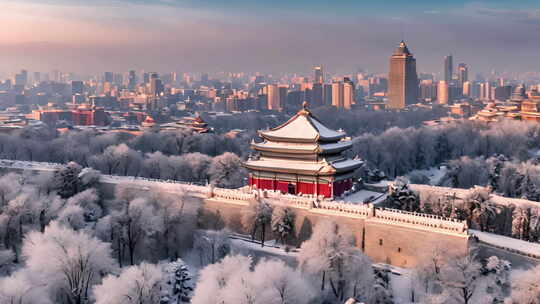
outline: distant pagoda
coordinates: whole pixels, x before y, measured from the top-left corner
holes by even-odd
[[[319,195],[330,198],[342,195],[346,191],[352,188],[354,170],[362,166],[363,162],[359,160],[348,159],[343,153],[352,147],[352,142],[345,139],[345,133],[332,130],[323,125],[307,108],[307,103],[304,103],[303,108],[287,122],[282,125],[272,129],[258,132],[264,141],[260,143],[252,142],[252,148],[257,152],[257,156],[250,159],[243,164],[249,171],[249,185],[253,188],[280,191],[284,193]]]
[[[207,123],[198,115],[194,116],[196,117],[183,117],[179,122],[178,120],[177,124],[185,127],[186,128],[191,129],[199,133],[210,133],[211,129],[209,128]]]

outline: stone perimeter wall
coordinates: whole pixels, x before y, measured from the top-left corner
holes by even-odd
[[[286,206],[294,210],[296,217],[295,227],[298,244],[310,237],[313,227],[319,221],[329,219],[334,220],[354,233],[358,247],[364,251],[374,262],[386,263],[401,267],[414,267],[424,254],[429,255],[437,246],[443,246],[448,254],[458,254],[467,252],[469,244],[469,236],[466,223],[430,215],[387,209],[379,209],[371,205],[354,204],[337,201],[331,201],[311,196],[298,197],[271,191],[251,192],[247,188],[234,190],[191,185],[178,182],[142,178],[102,175],[100,182],[102,193],[107,197],[111,197],[117,184],[124,184],[141,189],[157,188],[172,194],[176,193],[194,198],[192,211],[202,208],[202,214],[223,222],[222,224],[235,231],[244,232],[241,225],[241,218],[243,210],[252,200],[261,197],[276,205]],[[54,171],[60,164],[22,162],[18,161],[0,160],[0,171]],[[212,220],[200,222],[202,228],[215,228]]]
[[[238,190],[212,189],[204,203],[204,211],[220,217],[226,226],[238,232],[242,232],[241,222],[242,210],[248,205],[251,200],[261,197],[275,205],[285,206],[293,209],[296,215],[295,232],[299,243],[309,238],[314,225],[321,220],[330,219],[336,221],[354,233],[358,247],[364,251],[374,262],[386,263],[401,267],[414,267],[422,257],[430,254],[438,247],[450,255],[465,253],[469,246],[469,237],[467,227],[464,222],[429,215],[389,209],[379,209],[370,204],[363,205],[334,201],[319,200],[313,197],[300,197],[265,191],[259,192],[251,192]]]

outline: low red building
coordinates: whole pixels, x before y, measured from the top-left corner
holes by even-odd
[[[304,103],[304,108],[284,124],[273,129],[258,132],[264,140],[260,143],[252,143],[252,148],[257,152],[257,156],[251,158],[243,164],[249,171],[249,185],[253,188],[280,191],[284,193],[322,195],[326,197],[337,197],[352,188],[354,171],[364,163],[359,160],[348,159],[343,153],[352,147],[351,141],[345,139],[345,133],[332,130],[325,126],[307,110]]]
[[[30,114],[30,118],[44,122],[53,125],[60,121],[66,121],[78,126],[88,126],[92,125],[99,126],[107,126],[110,122],[110,118],[107,112],[106,112],[101,108],[91,107],[93,108],[81,107],[76,109],[57,109],[35,110]]]

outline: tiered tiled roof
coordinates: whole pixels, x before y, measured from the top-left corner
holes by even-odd
[[[351,141],[345,139],[345,133],[329,129],[325,126],[315,117],[311,114],[304,103],[304,108],[284,124],[266,131],[259,131],[259,135],[265,140],[260,143],[252,142],[252,147],[261,154],[258,158],[249,160],[244,164],[248,169],[275,172],[304,174],[315,175],[331,175],[350,172],[361,166],[363,161],[348,159],[340,154],[352,147]]]

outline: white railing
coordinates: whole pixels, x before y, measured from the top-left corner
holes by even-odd
[[[414,226],[420,226],[431,230],[446,231],[461,234],[467,234],[468,229],[466,222],[453,219],[449,219],[418,213],[405,212],[400,210],[386,209],[387,210],[379,209],[375,209],[374,220],[387,223],[393,223]]]
[[[203,197],[209,197],[224,203],[230,202],[238,204],[247,205],[251,200],[261,197],[282,205],[311,210],[313,212],[323,213],[336,216],[342,216],[367,219],[384,223],[402,225],[438,231],[468,235],[466,222],[427,214],[409,212],[392,209],[377,209],[371,204],[357,204],[341,201],[334,201],[311,195],[297,195],[283,194],[278,191],[259,190],[251,192],[245,188],[239,189],[226,189],[203,186],[181,181],[129,176],[101,175],[101,182],[116,183],[134,183],[149,186],[156,186],[169,191],[185,191]],[[0,167],[8,168],[36,170],[56,170],[64,164],[8,160],[0,160]]]

